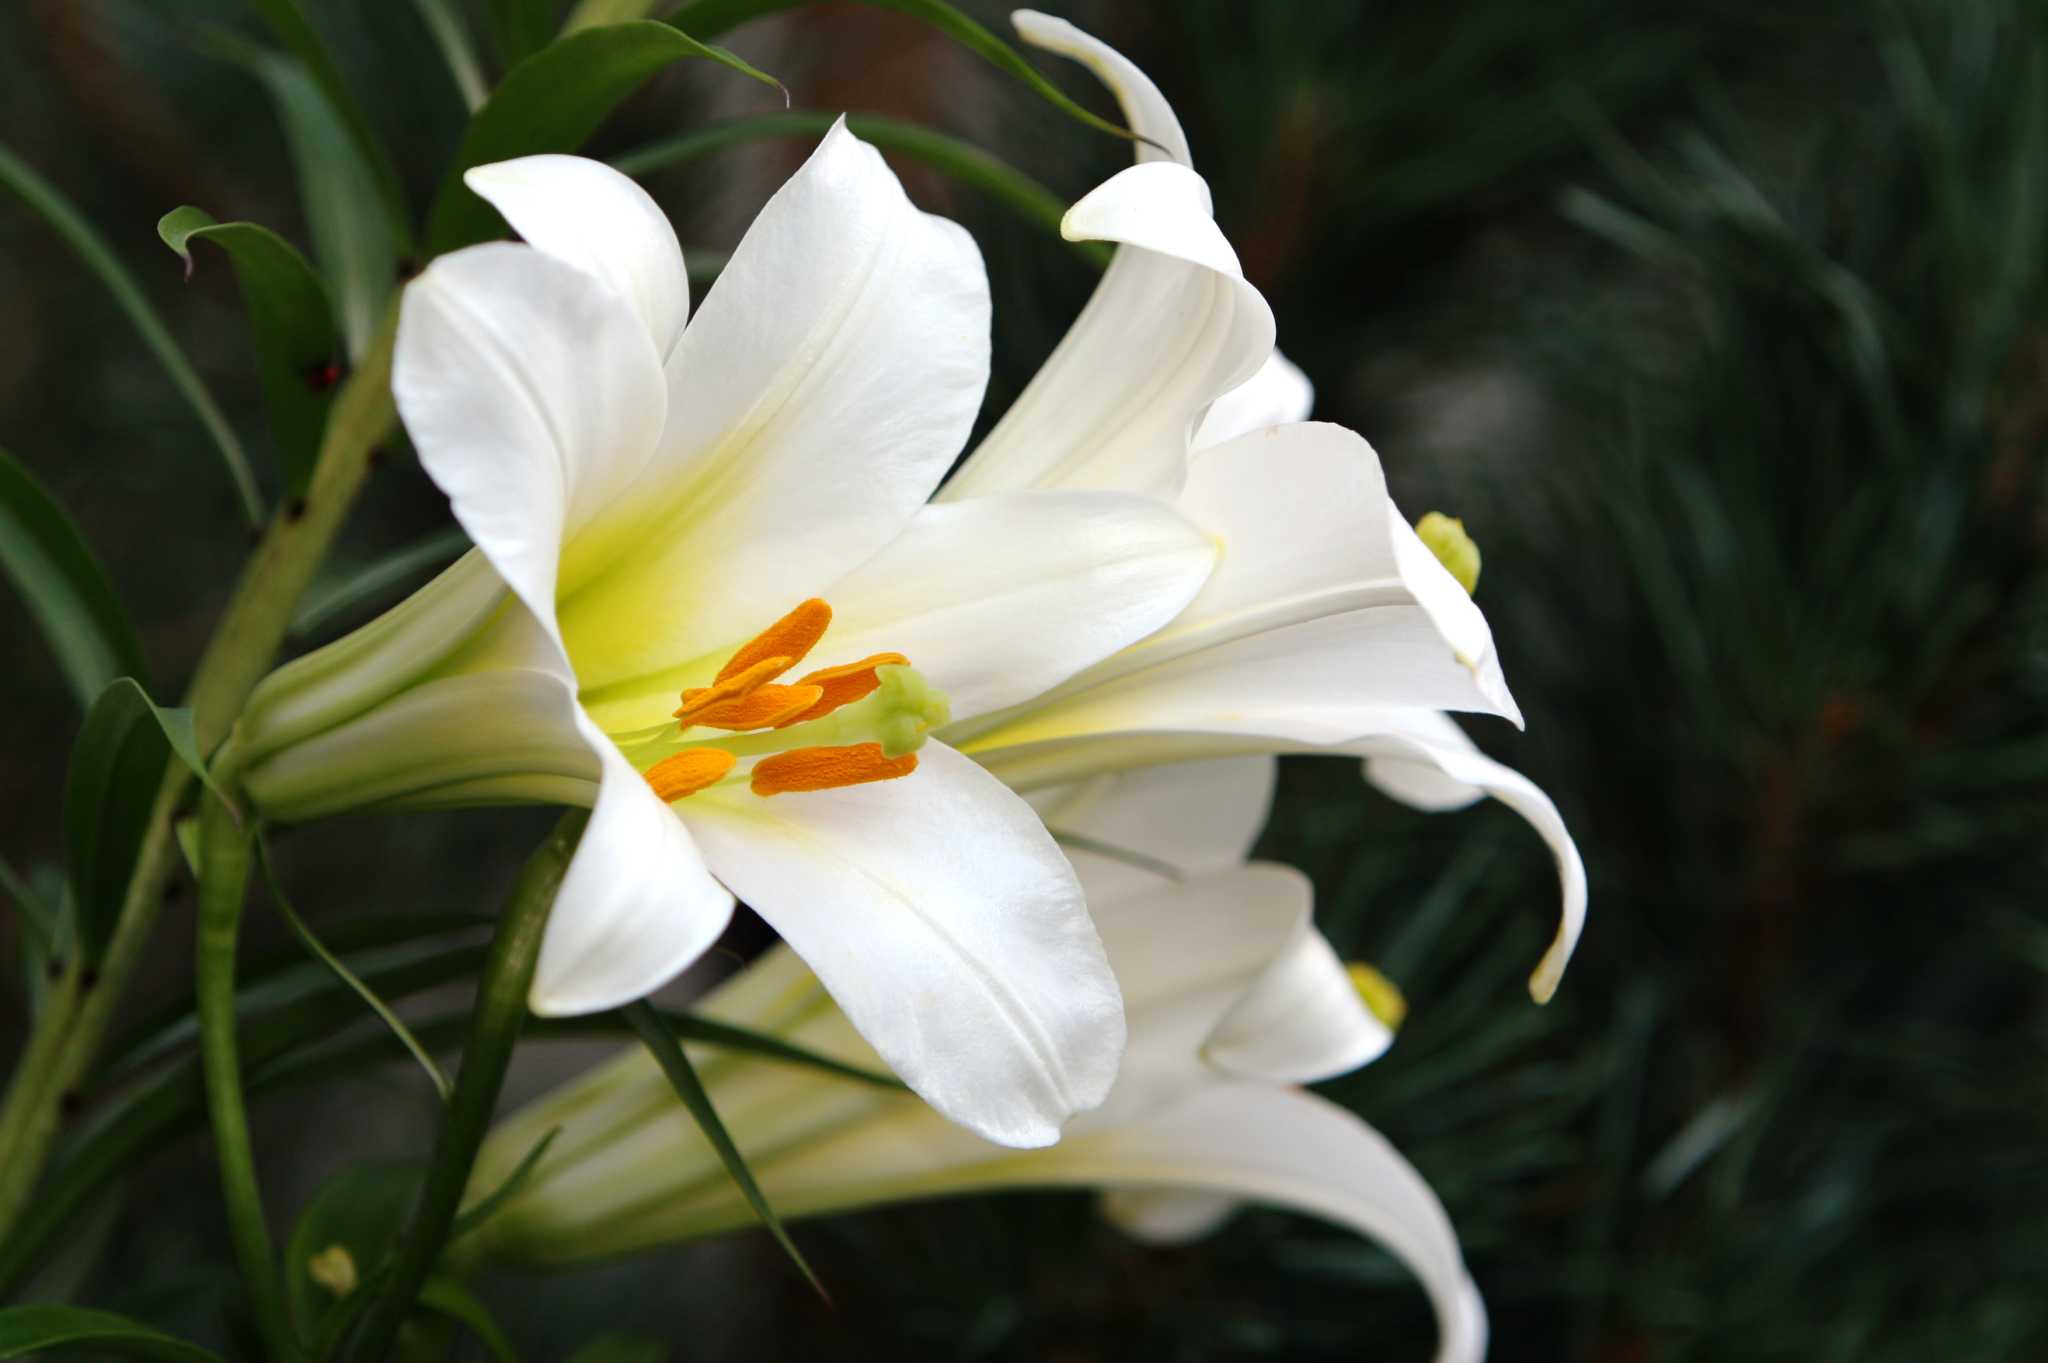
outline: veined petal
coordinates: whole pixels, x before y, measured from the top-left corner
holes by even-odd
[[[1119,52],[1065,20],[1033,10],[1017,10],[1011,14],[1012,25],[1026,44],[1056,52],[1087,65],[1118,100],[1128,129],[1148,140],[1134,144],[1137,161],[1171,160],[1193,166],[1184,132],[1173,110],[1154,83],[1137,66]]]
[[[1075,323],[1004,417],[948,483],[943,495],[951,499],[1030,485],[1117,488],[1170,497],[1182,486],[1191,431],[1214,400],[1253,375],[1273,349],[1274,321],[1266,301],[1243,277],[1236,255],[1209,214],[1209,192],[1198,174],[1174,161],[1154,161],[1127,168],[1072,206],[1061,225],[1067,239],[1116,241],[1121,248]]]
[[[682,252],[666,215],[638,183],[601,162],[570,155],[542,154],[475,167],[464,173],[465,185],[494,206],[518,234],[534,248],[591,274],[629,302],[650,333],[658,358],[666,360],[681,335],[688,316],[689,288]]]
[[[491,564],[551,634],[555,633],[558,562],[563,544],[642,470],[662,431],[666,401],[659,361],[645,328],[625,301],[591,276],[527,246],[500,243],[474,247],[439,258],[405,290],[393,369],[393,396],[426,471],[452,501],[455,516]]]
[[[922,509],[901,536],[826,592],[835,607],[834,625],[815,661],[854,659],[887,650],[899,651],[948,696],[956,722],[1031,698],[1164,625],[1193,599],[1215,563],[1215,545],[1162,502],[1129,494],[1082,491],[1020,491]]]
[[[940,743],[925,744],[914,778],[879,785],[761,798],[714,789],[679,805],[716,875],[774,926],[806,961],[878,1054],[935,1109],[992,1141],[1019,1147],[1052,1143],[1066,1118],[1099,1104],[1113,1082],[1125,1037],[1118,989],[1072,872],[1028,806],[980,769]]]
[[[602,764],[602,781],[590,821],[560,888],[545,933],[528,1004],[538,1016],[578,1015],[612,1009],[645,996],[678,974],[714,943],[730,919],[734,897],[710,875],[687,827],[578,708],[575,717]]]
[[[763,209],[668,359],[668,420],[657,460],[606,517],[603,532],[576,541],[564,570],[563,626],[592,710],[613,730],[658,721],[691,668],[676,664],[725,652],[875,553],[908,523],[963,445],[981,401],[988,371],[990,300],[980,254],[962,228],[915,209],[878,153],[839,125]]]
[[[1481,753],[1457,724],[1446,715],[1426,713],[1403,716],[1383,735],[1351,746],[1351,750],[1366,753],[1365,774],[1372,783],[1394,798],[1419,809],[1434,811],[1461,807],[1489,794],[1520,814],[1549,844],[1558,865],[1562,898],[1560,924],[1553,941],[1530,979],[1530,993],[1539,1002],[1546,1002],[1555,991],[1583,928],[1588,892],[1583,861],[1552,800],[1532,781]]]
[[[1312,409],[1315,390],[1305,374],[1276,349],[1253,376],[1215,401],[1194,437],[1193,448],[1198,451],[1270,426],[1306,421]]]
[[[1190,761],[1097,775],[1078,782],[1031,791],[1027,797],[1074,864],[1090,904],[1095,911],[1128,894],[1146,892],[1190,876],[1229,869],[1245,861],[1270,812],[1277,764],[1269,755],[1250,755],[1210,761]]]

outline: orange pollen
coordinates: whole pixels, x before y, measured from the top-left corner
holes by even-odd
[[[826,692],[819,686],[802,684],[790,686],[771,683],[760,687],[744,697],[723,702],[698,711],[687,723],[735,731],[744,731],[780,727],[805,717],[818,706]]]
[[[885,757],[880,743],[871,742],[846,746],[804,748],[763,758],[752,770],[750,788],[758,796],[833,789],[853,785],[895,779],[911,774],[917,768],[917,754],[911,753],[894,758]]]
[[[786,656],[773,656],[761,660],[749,667],[737,672],[723,671],[712,686],[685,690],[681,696],[681,705],[672,714],[687,727],[695,722],[698,714],[728,702],[744,699],[794,664],[796,659]]]
[[[803,602],[733,654],[717,675],[716,682],[723,682],[750,671],[766,660],[782,658],[782,665],[758,680],[762,682],[772,680],[807,655],[825,633],[832,619],[832,608],[822,599],[812,598]]]
[[[875,669],[884,665],[908,666],[908,658],[899,653],[887,652],[873,655],[858,662],[815,671],[799,679],[798,688],[814,687],[820,690],[821,697],[809,708],[777,723],[776,728],[820,717],[870,694],[881,685]]]
[[[718,783],[735,765],[736,757],[720,749],[698,748],[679,752],[656,763],[643,774],[660,799],[670,802],[686,797]]]

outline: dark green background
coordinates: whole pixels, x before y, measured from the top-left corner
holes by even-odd
[[[2048,850],[2048,511],[2039,477],[2048,425],[2048,8],[2028,0],[1349,3],[1098,3],[1063,10],[1127,50],[1174,99],[1228,230],[1331,418],[1373,440],[1404,510],[1459,513],[1486,553],[1480,592],[1530,731],[1473,725],[1479,740],[1553,793],[1585,850],[1594,895],[1587,937],[1555,1005],[1535,1009],[1520,983],[1550,929],[1555,879],[1540,842],[1503,809],[1424,818],[1365,791],[1351,762],[1289,761],[1267,851],[1312,873],[1328,935],[1400,982],[1414,1011],[1388,1058],[1329,1089],[1385,1130],[1442,1193],[1494,1314],[1495,1359],[2032,1360],[2048,1357]],[[820,1308],[762,1235],[489,1290],[529,1359],[550,1360],[604,1330],[661,1336],[675,1359],[1424,1359],[1431,1332],[1419,1295],[1379,1252],[1307,1219],[1253,1212],[1205,1244],[1162,1252],[1123,1243],[1080,1197],[1007,1197],[823,1222],[798,1232],[839,1306]],[[0,138],[74,196],[144,283],[259,454],[262,411],[230,270],[208,257],[189,286],[153,224],[183,202],[305,237],[284,145],[259,89],[188,42],[192,21],[240,22],[231,3],[19,0],[0,9]],[[72,508],[134,606],[159,677],[188,670],[244,548],[231,494],[203,435],[110,301],[36,219],[0,201],[0,435]],[[1122,153],[906,19],[824,5],[730,39],[810,106],[884,111],[973,137],[1074,198],[1115,167]],[[166,1149],[79,1230],[44,1286],[220,1341],[240,1319],[205,1148]],[[327,826],[293,837],[282,860],[307,914],[492,904],[542,821],[485,813]],[[409,4],[314,5],[421,202],[459,130],[460,106]],[[259,1154],[281,1216],[349,1159],[424,1149],[432,1094],[398,1065],[379,1078],[259,1111]],[[905,167],[914,196],[977,231],[996,291],[998,413],[1086,297],[1088,270],[1055,243],[926,171]],[[57,855],[62,762],[78,713],[13,600],[0,615],[13,652],[0,719],[0,847],[20,865]],[[804,148],[791,143],[734,154],[652,181],[689,247],[725,248]],[[600,154],[774,102],[762,89],[694,63],[658,79],[600,134]],[[343,545],[337,572],[445,524],[445,505],[402,449],[392,450]],[[174,994],[189,960],[188,912],[173,909],[145,993]],[[549,1047],[515,1077],[527,1092],[586,1058]]]

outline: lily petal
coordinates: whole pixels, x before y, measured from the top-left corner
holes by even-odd
[[[818,661],[852,659],[887,650],[899,651],[949,697],[955,722],[1031,698],[1164,625],[1194,598],[1215,563],[1215,547],[1208,537],[1156,500],[1128,494],[1069,490],[1012,492],[922,509],[899,538],[827,591],[837,614]]]
[[[1116,97],[1128,128],[1145,140],[1134,144],[1138,163],[1166,159],[1193,166],[1188,144],[1176,115],[1155,84],[1128,58],[1064,19],[1031,10],[1016,10],[1010,15],[1013,27],[1027,44],[1062,54],[1086,65]]]
[[[1367,755],[1365,774],[1374,785],[1394,798],[1424,811],[1455,810],[1489,794],[1520,814],[1548,842],[1558,866],[1563,900],[1557,934],[1528,983],[1535,1000],[1546,1003],[1556,990],[1583,929],[1588,893],[1584,863],[1553,801],[1528,778],[1482,754],[1454,721],[1444,714],[1423,713],[1404,716],[1383,735],[1349,747]]]
[[[682,333],[689,311],[689,286],[681,249],[666,215],[638,183],[601,162],[577,156],[544,154],[475,167],[464,173],[464,184],[498,210],[515,231],[535,249],[587,272],[628,301],[647,328],[659,358],[666,360]]]
[[[492,243],[442,256],[404,291],[393,373],[393,395],[425,469],[452,501],[455,516],[490,563],[551,635],[555,635],[558,564],[563,545],[647,465],[662,431],[667,398],[657,355],[642,323],[622,298],[580,270],[526,246]]]
[[[1306,421],[1313,407],[1314,387],[1305,374],[1276,349],[1252,377],[1217,399],[1202,422],[1193,440],[1193,448],[1198,451],[1269,426]]]
[[[694,663],[735,646],[881,549],[916,513],[967,439],[988,375],[990,299],[979,250],[959,226],[915,209],[878,153],[840,124],[762,210],[668,359],[668,420],[658,458],[565,567],[564,623],[593,714],[615,732],[661,719]]]
[[[938,743],[925,744],[913,780],[764,798],[713,790],[679,805],[716,875],[774,926],[806,961],[881,1058],[934,1108],[993,1142],[1021,1147],[1051,1144],[1066,1119],[1101,1102],[1114,1080],[1125,1037],[1119,991],[1072,872],[1027,805],[971,762]]]
[[[1313,925],[1307,906],[1302,907],[1287,945],[1275,955],[1256,985],[1244,994],[1210,1034],[1202,1054],[1212,1065],[1238,1076],[1280,1083],[1308,1084],[1348,1073],[1380,1057],[1393,1042],[1393,1031],[1367,1008],[1331,945]]]
[[[1102,774],[1078,782],[1031,791],[1026,797],[1075,865],[1093,911],[1125,895],[1153,890],[1193,875],[1221,871],[1242,864],[1264,826],[1271,808],[1277,765],[1271,756],[1252,755],[1208,761],[1190,761]]]
[[[1207,185],[1193,171],[1173,162],[1156,161],[1127,168],[1072,206],[1061,225],[1066,239],[1114,241],[1122,246],[1073,326],[1009,410],[941,494],[951,499],[1024,486],[1112,487],[1171,498],[1183,482],[1190,434],[1212,401],[1252,376],[1271,352],[1276,327],[1266,300],[1244,279],[1237,257],[1209,214]]]

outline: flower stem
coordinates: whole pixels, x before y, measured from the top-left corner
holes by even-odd
[[[248,1129],[236,1033],[235,1000],[238,936],[252,862],[253,838],[218,797],[208,793],[202,805],[199,908],[195,968],[200,1051],[209,1114],[233,1246],[266,1355],[275,1363],[296,1359],[298,1351],[288,1318],[274,1250],[266,1224]]]
[[[549,911],[589,815],[584,810],[568,812],[528,861],[499,923],[479,983],[461,1067],[443,1113],[432,1158],[409,1224],[399,1244],[392,1278],[367,1316],[353,1356],[360,1363],[382,1363],[391,1350],[400,1326],[440,1255],[455,1220],[479,1148],[493,1116],[516,1039],[527,1014],[527,1000]]]
[[[290,622],[291,614],[359,491],[375,447],[388,436],[396,420],[388,382],[397,314],[395,306],[371,349],[342,392],[330,416],[319,459],[305,500],[280,508],[247,565],[213,638],[195,671],[188,695],[201,751],[210,751],[224,738],[250,691],[268,670]],[[50,992],[0,1108],[0,1240],[10,1234],[39,1178],[59,1129],[63,1101],[81,1082],[93,1062],[126,983],[142,957],[179,855],[171,826],[192,779],[182,763],[173,762],[161,788],[111,938],[95,973],[74,958]]]

